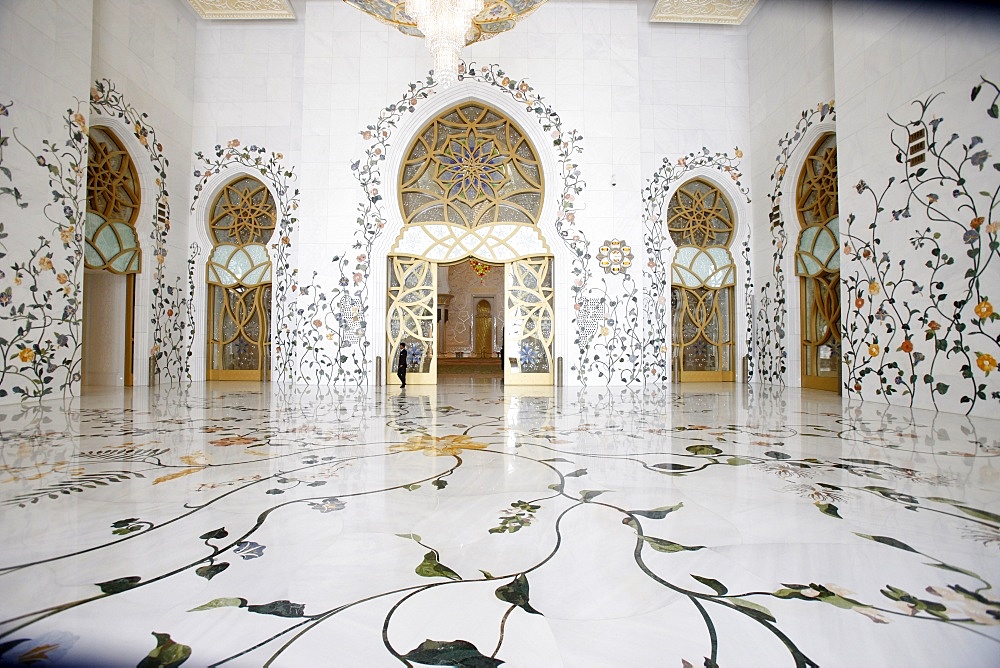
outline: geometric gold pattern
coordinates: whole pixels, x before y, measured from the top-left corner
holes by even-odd
[[[671,239],[678,247],[671,269],[673,326],[672,331],[673,366],[675,378],[681,382],[735,381],[733,323],[735,279],[735,265],[729,249],[735,227],[732,210],[721,189],[703,179],[693,179],[680,186],[671,198],[667,212],[667,225]]]
[[[214,242],[212,252],[206,267],[206,279],[209,286],[208,380],[265,380],[270,367],[271,328],[272,264],[266,247],[276,227],[276,206],[269,189],[256,178],[242,175],[221,188],[209,211],[208,226]]]
[[[498,112],[481,104],[469,102],[447,110],[434,119],[417,134],[409,148],[399,174],[400,207],[406,224],[425,223],[444,223],[472,229],[495,224],[536,224],[542,208],[543,194],[542,170],[535,151],[525,133],[514,123]]]
[[[506,383],[514,384],[551,384],[553,379],[554,308],[553,271],[553,260],[549,256],[515,261],[508,264],[505,287],[506,294],[505,337],[507,345],[504,362]]]
[[[94,126],[89,133],[89,151],[87,173],[87,217],[85,227],[85,265],[91,269],[101,269],[120,274],[137,274],[141,267],[141,251],[134,225],[139,215],[140,191],[136,168],[128,152],[108,128]]]
[[[694,179],[685,183],[677,189],[669,204],[667,225],[672,240],[678,246],[691,245],[700,247],[717,246],[728,246],[734,227],[731,207],[723,194],[717,187],[701,179]]]
[[[389,256],[389,270],[387,316],[387,383],[394,384],[398,382],[394,373],[396,366],[395,362],[400,344],[406,345],[408,368],[411,374],[406,380],[414,384],[434,383],[436,379],[436,366],[431,363],[435,358],[437,286],[437,265],[428,261],[407,257]]]
[[[832,391],[839,391],[841,374],[840,353],[841,349],[840,257],[836,135],[828,132],[818,140],[804,163],[797,185],[796,206],[800,227],[795,254],[795,270],[800,282],[802,386]]]
[[[440,263],[449,263],[473,257],[485,262],[500,264],[525,257],[550,254],[549,248],[536,226],[524,223],[516,224],[497,224],[470,229],[460,225],[444,223],[424,223],[404,226],[393,248],[393,253],[421,258]]]

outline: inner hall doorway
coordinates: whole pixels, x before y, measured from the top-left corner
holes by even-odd
[[[504,349],[504,265],[470,258],[453,264],[438,266],[438,305],[437,310],[438,376],[449,375],[503,378],[502,356]]]
[[[554,314],[553,259],[549,256],[525,258],[502,264],[485,262],[472,258],[449,264],[439,264],[416,258],[389,256],[388,266],[386,383],[397,386],[396,368],[400,343],[407,349],[407,384],[436,384],[440,375],[462,374],[501,377],[510,385],[552,385],[554,381]]]

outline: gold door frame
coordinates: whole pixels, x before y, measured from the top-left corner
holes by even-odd
[[[671,198],[667,210],[667,229],[677,248],[671,267],[672,336],[671,345],[673,378],[679,382],[732,382],[736,381],[735,360],[735,263],[729,249],[733,243],[736,227],[733,209],[722,189],[711,181],[698,177],[681,184]]]
[[[88,134],[87,197],[87,216],[85,224],[85,267],[125,276],[125,293],[123,376],[124,386],[130,387],[134,384],[135,292],[135,275],[141,271],[142,251],[135,227],[141,207],[141,188],[137,170],[130,154],[112,130],[104,126],[95,125]],[[85,307],[84,315],[92,318]]]
[[[814,144],[801,169],[797,185],[796,212],[800,227],[795,250],[795,273],[799,278],[801,387],[840,393],[842,384],[840,316],[839,206],[837,195],[837,149],[835,133],[825,133]],[[833,351],[828,359],[820,354],[824,347]]]
[[[554,258],[547,256],[518,260],[505,264],[505,298],[506,306],[504,336],[504,381],[506,385],[553,385],[555,377],[554,333],[555,329],[553,276]]]
[[[271,284],[252,286],[224,286],[209,284],[208,310],[209,314],[208,350],[209,356],[206,371],[206,380],[249,381],[266,381],[270,379],[271,340],[266,331],[270,328]],[[238,359],[241,355],[256,362],[256,368],[235,369],[223,367],[239,363]],[[256,316],[257,336],[252,338],[246,335]],[[236,323],[236,329],[227,336],[224,325],[227,320]]]
[[[272,194],[266,185],[254,176],[245,173],[236,175],[219,190],[210,206],[207,226],[214,246],[206,266],[206,282],[208,290],[208,316],[206,380],[266,381],[270,378],[271,348],[272,266],[267,245],[277,226],[277,209]]]
[[[492,304],[489,299],[482,298],[473,298],[478,300],[476,304],[476,313],[474,319],[474,331],[473,354],[479,357],[492,357],[494,336]]]
[[[675,376],[679,382],[735,382],[734,353],[734,324],[732,315],[734,311],[734,288],[730,286],[716,289],[703,286],[693,289],[678,285],[672,285],[675,319],[674,320],[673,363]],[[686,362],[695,353],[692,349],[700,344],[705,348],[706,357],[703,369],[693,370]],[[685,324],[690,324],[691,337],[686,337]]]
[[[406,343],[408,355],[407,384],[432,385],[437,383],[436,345],[438,325],[437,320],[437,263],[421,259],[403,256],[388,256],[386,335],[386,384],[399,386],[400,382],[396,375],[396,362],[400,343]]]
[[[386,335],[386,383],[397,384],[394,365],[400,340],[419,354],[419,363],[411,359],[406,383],[436,383],[437,331],[437,267],[473,259],[505,266],[504,314],[516,313],[525,335],[517,334],[505,316],[505,376],[512,383],[552,384],[554,376],[551,252],[538,227],[545,195],[543,169],[531,140],[515,121],[487,103],[471,99],[445,108],[428,121],[414,136],[404,154],[397,181],[399,210],[404,224],[388,256]],[[533,371],[524,373],[519,348],[526,343],[524,360]],[[537,291],[528,287],[533,281],[540,282]],[[510,284],[512,272],[516,273],[513,293]],[[516,360],[512,371],[509,359]],[[500,308],[494,303],[493,315]]]

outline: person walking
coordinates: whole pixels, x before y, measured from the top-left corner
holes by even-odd
[[[407,358],[407,351],[404,343],[400,343],[398,356],[397,371],[397,376],[399,379],[401,384],[401,388],[405,388],[406,384]]]

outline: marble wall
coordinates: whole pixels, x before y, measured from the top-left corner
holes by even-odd
[[[82,229],[84,194],[81,184],[85,166],[88,91],[90,83],[89,59],[78,56],[90,53],[92,12],[90,3],[18,0],[0,5],[0,58],[4,63],[0,80],[0,299],[0,401],[77,394],[81,375],[80,367],[82,280]]]
[[[941,410],[994,416],[1000,400],[1000,377],[995,368],[1000,355],[1000,316],[993,311],[1000,300],[1000,204],[1000,165],[997,161],[1000,127],[997,111],[1000,45],[995,38],[1000,19],[995,10],[971,6],[916,8],[904,4],[834,4],[840,169],[845,393],[852,397]]]
[[[430,58],[422,44],[337,1],[293,0],[297,19],[277,22],[204,22],[183,2],[104,0],[69,2],[16,0],[1,7],[6,67],[0,81],[2,155],[3,272],[4,401],[57,391],[75,392],[80,359],[79,185],[72,164],[55,165],[45,157],[43,139],[80,145],[85,125],[99,120],[118,132],[139,168],[145,198],[139,228],[144,255],[136,319],[136,383],[147,383],[147,357],[157,358],[158,383],[204,378],[206,211],[219,187],[243,172],[264,179],[279,205],[279,227],[270,247],[275,270],[275,378],[294,382],[372,384],[376,357],[384,355],[386,258],[401,226],[393,181],[411,135],[447,105],[471,98],[487,101],[515,120],[533,140],[546,173],[547,195],[540,227],[556,261],[556,356],[565,358],[567,384],[663,383],[669,380],[669,269],[674,249],[662,229],[662,209],[679,184],[698,176],[721,186],[737,211],[737,299],[746,327],[739,327],[737,356],[749,355],[751,381],[799,384],[798,288],[792,269],[794,211],[789,193],[808,148],[825,130],[839,133],[841,232],[851,225],[878,233],[867,258],[859,241],[844,247],[844,330],[852,336],[844,374],[848,394],[963,412],[996,402],[996,320],[988,287],[995,274],[996,232],[989,202],[973,203],[974,217],[952,193],[905,186],[893,135],[914,120],[955,140],[947,150],[964,150],[963,184],[972,202],[996,188],[990,143],[997,133],[993,108],[996,17],[902,7],[897,3],[763,1],[743,27],[648,23],[652,1],[551,0],[515,30],[465,50],[472,73],[446,92],[429,79]],[[45,331],[19,332],[29,282],[48,295],[57,318]],[[616,239],[631,247],[634,258],[628,272],[606,273],[598,266],[599,248]],[[889,317],[882,302],[903,280],[912,281],[906,314]],[[941,210],[953,234],[916,243]],[[927,294],[946,283],[949,301],[961,301],[945,317]],[[934,241],[954,264],[925,267]],[[908,225],[906,234],[881,234],[889,223]],[[918,206],[932,195],[952,208]],[[38,225],[55,251],[37,247]],[[892,179],[883,210],[873,203]],[[91,303],[98,313],[115,305]]]

